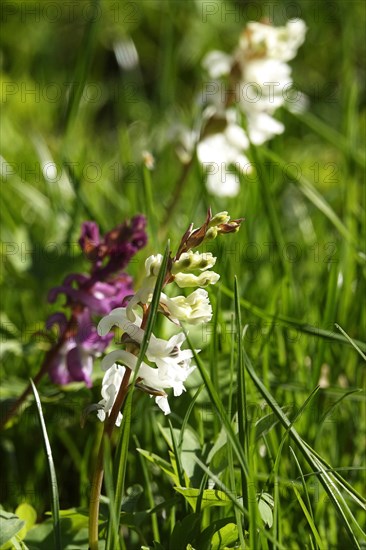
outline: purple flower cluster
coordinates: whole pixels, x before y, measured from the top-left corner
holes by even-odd
[[[125,298],[133,294],[131,277],[122,272],[132,258],[148,242],[145,230],[146,220],[144,216],[138,215],[116,227],[101,237],[96,222],[83,222],[79,244],[84,254],[92,264],[89,275],[76,273],[68,275],[60,286],[51,289],[48,298],[51,303],[55,302],[59,294],[63,294],[67,297],[65,306],[71,308],[71,315],[68,319],[65,314],[59,312],[50,316],[46,323],[46,329],[58,326],[58,337],[49,365],[49,374],[52,381],[58,384],[66,384],[73,381],[83,381],[90,388],[93,358],[101,354],[111,341],[112,334],[100,338],[92,321],[92,315],[105,315],[115,308],[123,305]]]

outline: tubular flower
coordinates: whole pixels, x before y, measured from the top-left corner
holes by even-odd
[[[171,320],[175,322],[180,322],[180,321],[195,325],[202,323],[206,323],[210,321],[212,317],[212,307],[210,303],[207,291],[200,288],[191,293],[188,297],[180,296],[170,298],[162,292],[160,302],[169,311]]]
[[[102,384],[102,399],[98,404],[98,418],[103,421],[111,414],[124,377],[129,371],[136,372],[139,350],[145,338],[145,328],[150,303],[162,263],[163,257],[159,254],[147,257],[145,263],[145,277],[140,288],[125,307],[116,308],[100,320],[97,331],[102,338],[107,337],[112,328],[116,326],[123,331],[122,341],[128,349],[117,349],[105,356],[102,362],[102,368],[105,372]],[[147,362],[143,360],[140,364],[137,374],[136,387],[151,395],[165,415],[170,411],[166,389],[173,389],[174,396],[180,396],[185,389],[184,383],[195,367],[190,365],[194,354],[190,349],[180,349],[186,338],[182,331],[166,340],[151,334],[145,354]],[[231,220],[226,212],[221,212],[214,217],[209,209],[205,223],[195,230],[192,223],[184,234],[174,257],[169,257],[163,287],[174,282],[178,287],[203,286],[216,283],[219,278],[218,274],[209,270],[216,264],[216,258],[210,253],[205,254],[192,250],[207,240],[215,238],[220,234],[235,232],[239,229],[242,219]],[[206,291],[200,287],[187,296],[168,297],[165,292],[161,292],[157,312],[163,314],[171,321],[178,324],[183,321],[189,324],[196,325],[202,322],[208,322],[212,317],[212,308]],[[119,412],[116,424],[119,425],[122,417]],[[136,313],[136,308],[141,308],[142,317]]]

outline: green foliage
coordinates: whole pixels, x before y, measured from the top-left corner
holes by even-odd
[[[170,400],[172,414],[166,418],[145,393],[129,391],[121,429],[116,430],[105,452],[105,482],[100,513],[100,548],[139,550],[223,550],[230,548],[281,550],[364,548],[366,538],[363,525],[366,501],[363,495],[364,470],[366,314],[362,299],[366,293],[364,156],[365,89],[360,59],[364,58],[364,3],[298,3],[309,30],[306,41],[292,65],[294,82],[309,98],[308,110],[303,113],[279,112],[286,133],[248,154],[257,166],[251,175],[241,175],[240,196],[226,199],[209,195],[197,160],[183,167],[177,157],[173,129],[177,122],[194,127],[205,78],[199,62],[210,49],[232,50],[245,23],[263,13],[264,3],[210,2],[214,12],[204,20],[205,1],[80,2],[67,11],[68,2],[54,1],[56,19],[38,3],[39,18],[19,0],[12,0],[5,5],[1,52],[2,126],[2,229],[1,402],[3,415],[37,373],[50,343],[42,334],[46,317],[63,306],[62,298],[51,307],[46,294],[68,274],[89,270],[77,244],[81,222],[92,218],[105,231],[139,212],[148,215],[149,244],[127,268],[139,286],[146,256],[164,252],[168,237],[173,252],[189,223],[201,224],[210,205],[213,212],[228,210],[232,218],[246,217],[239,233],[217,240],[207,250],[215,254],[221,282],[208,292],[215,311],[211,323],[189,329],[189,344],[195,351],[196,371],[188,378],[186,394]],[[36,385],[40,399],[29,396],[2,434],[1,450],[4,474],[1,481],[0,548],[49,549],[60,547],[67,550],[88,548],[88,503],[101,425],[92,413],[81,429],[83,410],[100,399],[101,363],[96,359],[91,390],[77,383],[57,388],[45,377]],[[166,323],[156,321],[157,291],[147,333],[170,337]],[[284,23],[295,5],[280,1],[272,5],[275,24]],[[155,168],[149,172],[141,159],[145,149],[155,156]],[[138,64],[126,65],[133,44],[137,48]],[[46,162],[56,166],[57,178],[43,169]]]

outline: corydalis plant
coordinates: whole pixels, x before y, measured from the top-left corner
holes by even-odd
[[[142,361],[138,357],[146,338],[146,330],[152,298],[163,264],[163,257],[158,254],[148,257],[145,263],[145,277],[140,287],[125,307],[117,308],[113,310],[99,322],[98,331],[101,337],[106,337],[113,326],[119,327],[123,332],[121,343],[125,349],[120,348],[109,353],[102,361],[102,367],[105,372],[102,384],[102,398],[98,404],[89,408],[89,410],[97,409],[98,418],[104,422],[104,436],[111,437],[115,425],[119,426],[122,420],[121,411],[133,373],[136,387],[154,398],[156,402],[165,415],[170,412],[166,389],[173,389],[174,396],[180,396],[185,389],[184,383],[195,367],[191,365],[193,351],[180,349],[186,337],[182,331],[167,340],[156,337],[152,332]],[[180,288],[200,287],[187,296],[178,296],[170,299],[164,291],[160,293],[157,311],[179,326],[182,321],[188,324],[197,324],[212,319],[212,310],[207,291],[202,288],[218,281],[219,275],[211,270],[217,260],[211,253],[203,254],[193,250],[208,240],[214,239],[220,234],[235,232],[239,229],[242,219],[231,220],[226,211],[213,216],[210,209],[204,224],[195,230],[192,223],[183,236],[175,255],[169,257],[162,288],[175,284]],[[102,439],[93,478],[89,519],[89,547],[93,550],[98,549],[98,536],[99,504],[103,478],[104,444]]]
[[[207,188],[213,194],[223,196],[236,196],[239,191],[239,181],[237,175],[226,170],[230,167],[241,173],[251,173],[252,167],[245,153],[250,148],[250,144],[261,145],[284,131],[284,124],[272,116],[277,109],[286,104],[294,110],[303,108],[304,96],[297,91],[295,99],[292,88],[291,68],[287,62],[294,58],[305,39],[306,29],[305,23],[300,19],[288,20],[285,26],[275,27],[268,22],[249,22],[240,36],[238,46],[231,55],[217,50],[210,52],[204,57],[202,64],[211,81],[207,83],[203,94],[205,107],[199,128],[192,132],[183,132],[182,144],[183,160],[190,159],[196,146],[198,159],[207,172]]]
[[[182,322],[193,325],[209,321],[212,317],[212,309],[207,292],[203,287],[216,283],[219,279],[219,274],[211,270],[217,259],[210,253],[202,253],[192,250],[209,240],[215,239],[218,235],[238,231],[242,219],[231,220],[226,211],[213,216],[209,210],[205,223],[195,230],[192,223],[184,234],[174,257],[169,257],[163,288],[175,283],[180,288],[199,287],[187,296],[182,295],[171,298],[163,291],[160,296],[158,311],[178,326]],[[112,310],[98,325],[98,331],[101,337],[107,337],[113,325],[119,327],[124,333],[122,341],[127,344],[127,350],[118,349],[108,354],[102,361],[102,368],[105,372],[102,387],[102,399],[99,403],[98,418],[103,421],[109,416],[112,410],[123,378],[127,369],[135,372],[139,350],[144,337],[144,329],[150,304],[163,258],[161,254],[148,257],[145,263],[145,277],[141,286],[125,307]],[[183,384],[194,368],[189,364],[193,355],[192,350],[180,350],[185,338],[182,332],[167,340],[161,339],[152,334],[146,353],[147,360],[155,366],[142,362],[139,368],[136,387],[155,397],[156,402],[166,415],[170,412],[166,389],[172,388],[175,396],[179,396],[185,389]],[[119,410],[116,423],[120,424],[122,417]]]
[[[82,224],[79,242],[81,249],[91,264],[89,274],[74,273],[67,276],[61,285],[52,289],[49,294],[49,301],[54,302],[59,294],[64,294],[66,298],[65,307],[70,310],[69,317],[60,311],[50,316],[46,323],[47,330],[56,325],[58,329],[58,338],[50,361],[48,370],[51,380],[58,384],[65,384],[75,381],[83,381],[89,388],[91,384],[91,376],[94,357],[99,356],[111,342],[112,335],[102,336],[98,335],[93,320],[93,316],[106,314],[118,305],[122,305],[125,298],[132,294],[132,278],[121,271],[126,267],[133,256],[146,244],[147,238],[145,230],[146,222],[145,218],[139,215],[119,225],[101,237],[97,223],[88,221]]]

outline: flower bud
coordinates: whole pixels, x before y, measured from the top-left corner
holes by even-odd
[[[175,281],[180,288],[191,287],[204,287],[210,284],[214,284],[220,279],[220,275],[214,272],[210,271],[206,271],[201,273],[197,276],[190,273],[178,273],[175,277]]]
[[[180,259],[173,263],[172,271],[173,275],[181,272],[185,273],[188,271],[195,270],[204,271],[211,268],[216,262],[216,258],[210,253],[202,253],[189,251],[180,255]]]
[[[148,277],[152,276],[156,277],[158,275],[161,265],[163,257],[161,254],[156,254],[158,255],[153,255],[147,258],[145,262],[145,268],[146,276]]]
[[[208,225],[209,228],[219,226],[217,225],[225,224],[229,222],[230,218],[227,211],[222,211],[224,212],[217,213],[210,221]]]
[[[216,227],[210,227],[206,233],[205,238],[205,240],[213,240],[217,237],[218,233],[218,231]]]

